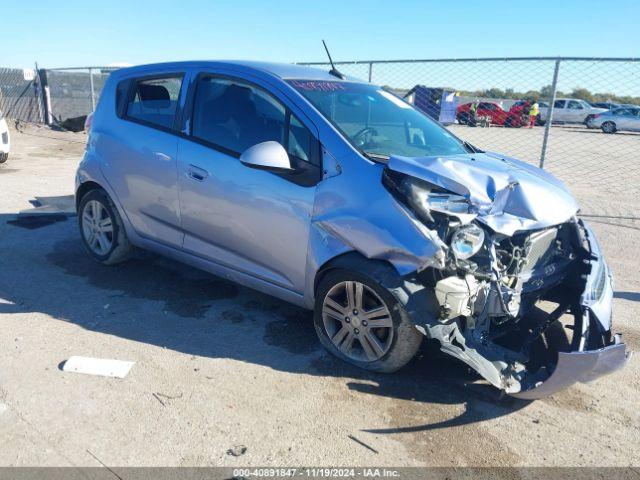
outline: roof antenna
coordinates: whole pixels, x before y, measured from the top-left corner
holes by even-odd
[[[323,39],[322,42],[329,59],[332,68],[328,73],[342,80],[346,80],[346,76],[337,70],[333,62],[327,46],[325,41]]]

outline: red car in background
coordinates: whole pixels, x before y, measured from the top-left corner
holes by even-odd
[[[497,102],[479,102],[477,112],[477,117],[485,116],[490,118],[491,124],[509,127],[520,127],[523,125],[521,115],[520,113],[509,111],[505,111]],[[467,103],[459,106],[458,105],[456,118],[460,124],[469,124],[471,120],[471,115],[470,111],[471,103]]]

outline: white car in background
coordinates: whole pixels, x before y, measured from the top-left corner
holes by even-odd
[[[2,112],[0,110],[0,164],[7,161],[10,149],[10,138],[8,126],[6,121]]]
[[[606,109],[593,107],[587,102],[581,99],[565,98],[555,99],[553,113],[553,122],[572,123],[578,124],[582,123],[586,125],[588,120],[592,118],[597,114],[609,111]],[[540,120],[546,123],[548,115],[548,108],[540,108]]]

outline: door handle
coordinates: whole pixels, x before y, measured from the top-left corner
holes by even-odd
[[[205,180],[208,176],[208,172],[205,170],[194,165],[189,165],[187,173],[187,176],[192,179],[200,182]]]

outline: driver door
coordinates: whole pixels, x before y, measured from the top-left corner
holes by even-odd
[[[192,109],[190,131],[179,143],[178,163],[182,228],[185,233],[184,250],[240,272],[299,293],[304,290],[307,245],[316,184],[321,178],[319,143],[313,133],[300,119],[302,115],[295,112],[265,88],[243,80],[204,73],[197,76],[190,99]],[[241,163],[238,156],[248,148],[268,140],[277,141],[285,147],[297,171],[284,173],[251,168]]]

